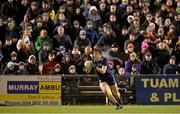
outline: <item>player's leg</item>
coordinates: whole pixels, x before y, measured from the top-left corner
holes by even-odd
[[[118,90],[117,84],[113,84],[115,85],[111,85],[110,88],[112,92],[112,93],[120,105],[122,105],[122,102],[120,98],[120,94]]]
[[[113,103],[117,105],[120,105],[117,101],[113,95],[111,90],[109,86],[106,82],[101,82],[100,84],[100,88],[105,95],[107,97],[108,97],[109,100]]]

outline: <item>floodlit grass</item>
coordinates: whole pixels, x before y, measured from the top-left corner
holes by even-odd
[[[113,113],[120,113],[131,114],[135,113],[148,114],[146,113],[150,114],[154,113],[159,114],[159,113],[163,114],[165,113],[170,114],[174,113],[175,114],[180,114],[180,104],[179,106],[177,105],[169,106],[171,105],[152,105],[148,106],[136,105],[127,105],[122,108],[124,109],[116,110],[115,111],[115,106],[97,106],[93,105],[95,106],[0,106],[0,113],[62,113],[79,113],[83,114],[88,113],[108,113],[108,114]]]

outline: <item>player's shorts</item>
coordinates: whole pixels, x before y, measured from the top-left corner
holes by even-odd
[[[99,82],[105,82],[110,86],[115,84],[116,82],[114,76],[106,75],[102,78],[101,78]]]

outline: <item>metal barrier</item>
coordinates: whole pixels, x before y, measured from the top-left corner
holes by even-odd
[[[65,75],[63,76],[62,77],[62,100],[63,104],[88,104],[92,103],[101,104],[107,104],[109,103],[107,99],[102,92],[99,87],[99,81],[97,76],[95,75]],[[128,88],[119,88],[119,92],[121,93],[121,96],[124,102],[124,104],[130,103],[134,103],[135,102],[135,98],[133,98],[134,88],[133,88],[129,86]]]

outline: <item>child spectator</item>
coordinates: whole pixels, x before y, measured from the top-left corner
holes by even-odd
[[[132,66],[135,65],[135,69],[137,69],[137,72],[140,72],[140,62],[137,57],[137,54],[134,52],[133,52],[130,54],[130,58],[126,61],[125,62],[125,73],[126,75],[130,75],[132,71]]]
[[[17,75],[29,75],[29,73],[26,68],[26,66],[24,62],[19,62],[18,67],[19,65],[19,69],[17,71]]]

